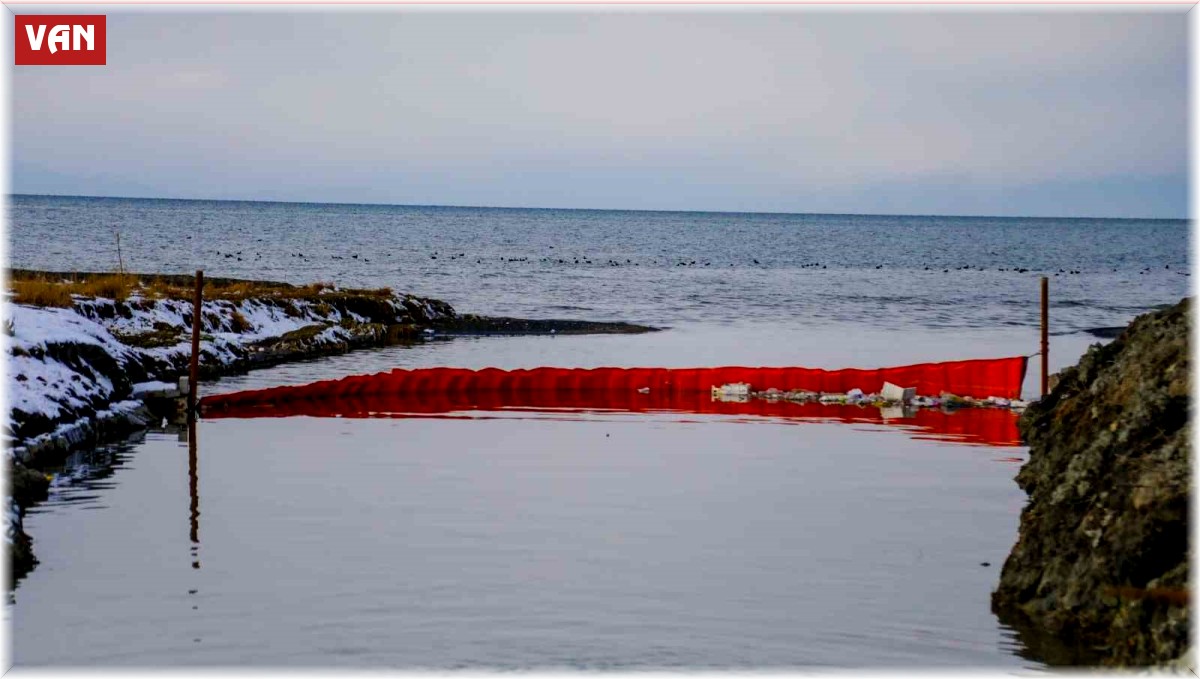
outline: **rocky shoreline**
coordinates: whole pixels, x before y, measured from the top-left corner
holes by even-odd
[[[1190,299],[1169,308],[1139,317],[1110,344],[1092,346],[1075,367],[1065,370],[1049,395],[1029,407],[1018,423],[1031,453],[1015,480],[1030,496],[1021,517],[1019,537],[1003,568],[999,585],[993,596],[993,609],[1002,621],[1017,629],[1027,647],[1040,649],[1048,663],[1059,665],[1147,666],[1179,661],[1189,648],[1191,623],[1189,522],[1190,486]]]
[[[26,507],[44,497],[48,481],[40,470],[60,464],[70,452],[118,440],[174,414],[170,400],[145,398],[148,393],[169,388],[188,371],[192,301],[152,296],[140,286],[124,299],[74,296],[67,307],[57,308],[4,302],[3,311],[7,349],[9,410],[4,424],[10,483],[6,534],[10,549],[10,583],[36,564],[21,522]],[[343,290],[333,286],[316,288],[310,293],[285,283],[220,279],[206,280],[206,286],[251,285],[262,293],[233,299],[205,299],[201,311],[200,375],[203,380],[286,363],[394,344],[423,342],[439,335],[633,333],[652,332],[658,328],[622,323],[498,318],[459,314],[446,302],[383,290]],[[191,284],[188,276],[133,275],[142,286]],[[101,275],[14,271],[13,275],[58,278]]]

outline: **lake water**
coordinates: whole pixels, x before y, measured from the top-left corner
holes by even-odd
[[[177,433],[151,432],[142,439],[77,456],[59,474],[51,499],[26,518],[41,564],[17,586],[8,608],[17,665],[344,667],[552,669],[724,669],[820,667],[1039,667],[1042,661],[990,613],[989,597],[1015,534],[1024,496],[1012,480],[1028,450],[968,444],[907,423],[707,414],[500,410],[419,417],[208,419],[197,424],[194,455]],[[1124,324],[1140,311],[1187,295],[1187,223],[1174,221],[1041,220],[706,214],[342,206],[16,197],[10,210],[12,265],[63,270],[113,268],[104,238],[119,224],[124,259],[133,270],[175,271],[395,288],[441,298],[474,313],[645,322],[671,330],[638,336],[456,338],[281,366],[204,385],[207,394],[407,367],[799,365],[830,368],[1030,354],[1037,350],[1037,275],[1052,275],[1052,369],[1073,363],[1093,339],[1081,329]]]
[[[1054,329],[1061,332],[1123,324],[1149,306],[1177,302],[1189,288],[1186,220],[1037,219],[700,213],[375,206],[14,196],[10,208],[11,265],[36,269],[117,270],[116,231],[120,232],[123,260],[130,271],[189,273],[203,267],[207,275],[271,279],[299,283],[327,280],[348,286],[382,286],[443,299],[465,313],[626,321],[681,327],[794,320],[816,328],[834,323],[913,328],[972,328],[1035,327],[1038,321],[1038,276],[1051,275]]]

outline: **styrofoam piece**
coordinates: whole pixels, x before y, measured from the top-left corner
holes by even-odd
[[[883,399],[887,401],[910,402],[916,395],[916,387],[901,387],[890,382],[885,381],[880,394]]]

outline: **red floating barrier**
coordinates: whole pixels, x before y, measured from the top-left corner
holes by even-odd
[[[468,392],[457,390],[426,394],[400,393],[338,398],[280,400],[273,403],[242,402],[204,413],[206,418],[244,418],[297,416],[359,418],[476,417],[466,413],[543,411],[562,416],[572,413],[619,412],[642,413],[685,413],[772,418],[788,423],[825,422],[884,424],[904,429],[915,437],[987,446],[1020,446],[1016,413],[1001,408],[965,408],[950,412],[933,409],[918,409],[907,416],[885,418],[880,409],[868,406],[781,401],[755,399],[743,402],[714,401],[709,394],[698,392],[684,393],[653,389],[645,394],[632,390],[537,390],[509,393],[496,390]]]
[[[548,367],[507,371],[491,368],[472,370],[455,368],[399,369],[384,373],[315,382],[311,384],[205,396],[199,403],[205,411],[307,399],[359,397],[370,395],[417,395],[434,399],[449,394],[469,394],[472,400],[499,394],[510,400],[529,393],[567,395],[586,392],[601,392],[616,400],[616,394],[636,394],[646,388],[653,399],[664,393],[676,396],[701,395],[700,401],[708,401],[711,387],[740,382],[748,383],[757,392],[773,388],[785,391],[801,390],[828,393],[845,393],[856,387],[866,393],[879,393],[887,381],[902,387],[915,387],[920,395],[937,396],[946,391],[962,397],[986,398],[992,396],[1012,399],[1019,397],[1027,363],[1027,357],[995,358],[872,369],[825,370],[796,367],[766,368],[729,367],[668,369],[660,368],[622,368],[568,369]]]

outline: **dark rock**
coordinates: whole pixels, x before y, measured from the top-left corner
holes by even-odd
[[[1167,662],[1182,655],[1188,647],[1190,621],[1188,601],[1190,453],[1189,402],[1189,299],[1170,308],[1139,317],[1111,345],[1091,347],[1075,367],[1066,369],[1051,394],[1030,406],[1018,423],[1031,451],[1015,480],[1031,499],[1022,513],[1018,540],[1004,565],[992,605],[1000,619],[1015,628],[1039,630],[1058,638],[1071,652],[1057,657],[1113,665],[1147,665]]]
[[[1123,327],[1100,327],[1087,329],[1086,332],[1096,337],[1109,339],[1119,336],[1127,328]]]
[[[32,551],[32,538],[23,530],[23,509],[15,520],[8,525],[8,536],[9,540],[8,553],[9,565],[7,581],[5,585],[10,591],[15,585],[16,581],[28,574],[38,562]]]
[[[13,462],[9,469],[10,487],[12,497],[20,507],[25,507],[44,500],[47,496],[49,481],[44,473],[30,469],[18,462]]]

